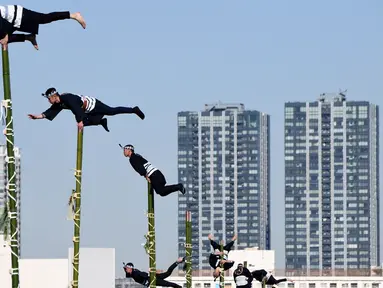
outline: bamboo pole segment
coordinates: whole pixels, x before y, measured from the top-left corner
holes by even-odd
[[[155,233],[155,224],[154,201],[154,192],[152,187],[150,183],[148,181],[148,215],[147,213],[148,221],[148,244],[149,264],[150,284],[149,282],[150,288],[155,288],[156,286],[156,256]]]
[[[191,215],[190,211],[186,211],[186,239],[185,243],[186,261],[186,288],[191,288],[192,286],[192,235]]]
[[[11,266],[12,268],[10,272],[12,280],[12,288],[16,288],[20,287],[19,280],[19,236],[18,209],[19,205],[16,190],[16,169],[15,162],[16,162],[14,150],[14,138],[13,121],[12,104],[11,91],[10,76],[9,55],[7,46],[3,46],[2,55],[3,75],[4,98],[2,105],[6,112],[6,126],[4,133],[6,138],[7,154],[6,163],[7,161],[7,174],[8,180],[6,189],[7,191],[7,198],[9,210],[8,214],[10,226],[10,236],[11,258]]]
[[[78,288],[79,272],[79,265],[80,243],[80,227],[81,205],[81,195],[82,173],[82,169],[83,147],[83,130],[78,130],[77,141],[77,154],[75,175],[76,181],[76,187],[75,191],[72,195],[72,199],[75,203],[73,221],[74,219],[74,234],[73,241],[74,245],[72,265],[73,265],[73,279],[71,284],[73,288]]]

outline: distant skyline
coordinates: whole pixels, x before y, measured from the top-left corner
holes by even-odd
[[[211,232],[218,243],[223,238],[228,244],[235,234],[237,238],[232,249],[244,249],[250,247],[258,247],[263,250],[270,249],[270,142],[270,116],[259,111],[246,109],[244,103],[229,103],[219,102],[205,104],[205,108],[198,111],[182,111],[178,113],[178,169],[179,181],[184,183],[187,188],[186,195],[178,195],[178,232],[179,254],[185,254],[184,244],[186,240],[185,213],[188,208],[191,212],[192,222],[192,269],[203,270],[211,268],[208,260],[212,249],[208,236]]]
[[[372,0],[368,3],[348,0],[311,2],[301,0],[265,2],[246,0],[237,2],[221,0],[190,2],[163,1],[147,2],[112,0],[108,2],[109,7],[119,7],[106,16],[105,7],[79,1],[56,2],[20,0],[19,4],[42,13],[60,10],[82,11],[87,23],[87,29],[83,30],[75,21],[61,21],[41,27],[38,37],[40,50],[36,52],[29,43],[10,44],[10,57],[15,136],[15,145],[22,148],[22,255],[26,258],[57,258],[66,256],[68,247],[72,246],[73,222],[66,220],[68,197],[75,186],[74,171],[76,155],[76,124],[70,112],[64,111],[52,122],[45,120],[32,121],[27,118],[27,113],[40,113],[48,107],[47,100],[39,95],[52,85],[62,92],[78,93],[96,97],[111,105],[139,105],[146,114],[144,121],[130,115],[117,116],[109,119],[110,134],[99,127],[86,127],[84,137],[84,151],[81,247],[116,247],[116,276],[123,276],[123,271],[118,269],[123,261],[131,261],[142,270],[148,268],[148,258],[142,246],[147,228],[146,209],[147,205],[146,182],[133,171],[117,144],[132,143],[137,151],[162,170],[169,183],[177,181],[177,112],[184,110],[198,111],[203,104],[217,101],[245,103],[246,107],[269,114],[271,120],[271,248],[276,250],[276,267],[284,268],[284,216],[279,212],[284,210],[284,103],[288,101],[309,101],[324,92],[336,92],[340,89],[348,89],[348,100],[366,100],[381,106],[383,102],[383,40],[381,36],[383,1]],[[177,195],[156,198],[157,262],[159,268],[166,267],[177,258]]]
[[[336,270],[351,270],[360,269],[367,270],[374,266],[380,265],[379,230],[379,180],[378,176],[379,168],[379,106],[366,101],[351,101],[342,93],[325,93],[315,99],[305,102],[285,102],[285,200],[286,268],[302,270],[305,272],[326,270],[329,276]]]

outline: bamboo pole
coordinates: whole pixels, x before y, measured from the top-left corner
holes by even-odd
[[[225,274],[224,270],[224,266],[221,262],[220,267],[221,267],[220,276],[220,288],[224,288],[225,285],[224,280],[224,274]],[[224,258],[223,249],[223,242],[221,239],[220,246],[220,251],[222,252],[221,255],[221,260],[225,259]]]
[[[79,276],[79,264],[80,242],[80,227],[81,205],[81,195],[82,173],[82,167],[83,145],[83,130],[78,130],[77,141],[77,154],[75,175],[76,181],[76,188],[75,193],[71,196],[73,197],[72,201],[75,201],[75,205],[74,210],[75,210],[74,217],[74,231],[73,244],[74,242],[73,258],[72,262],[73,266],[73,273],[72,288],[77,288],[79,283],[78,284]]]
[[[150,284],[150,288],[155,288],[156,286],[156,256],[155,233],[155,224],[154,201],[154,193],[153,188],[152,188],[150,183],[148,181],[148,236],[148,240],[149,260],[149,264]]]
[[[186,261],[186,288],[191,288],[192,286],[192,235],[191,215],[190,211],[186,211],[186,239],[185,243]]]
[[[11,258],[11,264],[12,268],[10,273],[12,280],[12,288],[17,288],[20,286],[19,281],[19,234],[18,211],[19,204],[16,189],[16,174],[14,146],[14,139],[13,120],[12,107],[9,60],[9,55],[7,46],[3,46],[2,56],[3,72],[4,102],[2,103],[6,110],[6,127],[5,132],[7,151],[7,175],[8,179],[7,186],[7,201],[9,201],[9,212],[10,234]]]

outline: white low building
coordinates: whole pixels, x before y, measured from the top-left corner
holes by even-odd
[[[72,275],[73,268],[71,260],[73,256],[73,250],[71,247],[68,252],[68,258],[60,259],[19,259],[20,281],[20,287],[25,288],[66,288],[71,287]],[[115,248],[80,248],[79,287],[84,288],[115,288]],[[11,267],[11,259],[10,248],[3,241],[1,237],[0,244],[0,288],[11,288],[11,277],[10,273]]]
[[[246,263],[247,267],[250,271],[256,270],[263,269],[267,271],[274,271],[275,267],[275,250],[260,250],[256,247],[253,248],[247,248],[243,250],[234,250],[230,252],[228,257],[230,261],[231,260],[235,261],[235,264],[232,269],[229,270],[231,274],[236,268],[238,263]]]
[[[298,277],[293,279],[295,283],[283,282],[278,285],[278,288],[383,288],[383,277]],[[218,280],[214,282],[213,277],[193,277],[192,282],[192,288],[219,288],[219,282]],[[116,279],[116,288],[135,288],[141,286],[128,279]],[[186,281],[184,277],[170,277],[165,280],[176,283],[182,287],[186,287]],[[235,288],[235,284],[232,277],[225,277],[225,288]],[[262,288],[261,283],[254,281],[252,287],[255,288]],[[283,277],[275,277],[278,279]]]

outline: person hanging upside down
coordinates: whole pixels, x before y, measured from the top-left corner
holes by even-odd
[[[49,88],[42,96],[46,97],[52,106],[40,115],[27,114],[29,118],[34,120],[39,119],[47,119],[51,121],[64,109],[69,109],[74,114],[80,130],[82,130],[84,126],[93,126],[100,125],[108,132],[109,132],[107,120],[104,116],[112,116],[120,114],[135,114],[143,120],[145,116],[138,106],[132,107],[110,107],[99,100],[92,97],[68,93],[59,94],[55,88]]]
[[[149,287],[150,283],[150,278],[149,273],[140,271],[140,270],[134,268],[134,267],[133,263],[128,263],[124,265],[124,270],[126,274],[126,278],[131,278],[136,282],[144,286]],[[162,273],[156,273],[156,286],[180,288],[183,287],[175,283],[164,280],[165,279],[170,276],[175,268],[181,263],[185,261],[185,258],[178,258],[178,260],[171,265],[166,272]]]
[[[236,234],[232,239],[232,241],[228,243],[223,247],[223,251],[221,253],[220,249],[220,245],[216,242],[215,242],[212,234],[208,234],[208,238],[210,241],[210,243],[214,250],[214,252],[210,254],[209,258],[209,262],[210,266],[214,269],[213,276],[214,278],[218,278],[220,276],[221,270],[221,265],[223,265],[224,272],[225,271],[229,269],[234,265],[234,261],[230,260],[228,260],[228,255],[237,238]],[[221,256],[223,256],[223,259],[221,259]]]
[[[0,6],[0,43],[3,45],[7,45],[8,43],[30,41],[34,47],[38,50],[38,45],[36,41],[36,35],[38,34],[40,25],[62,20],[71,19],[76,20],[85,30],[86,24],[82,16],[79,12],[71,13],[69,11],[59,12],[54,12],[45,14],[27,9],[19,5],[7,5],[5,6]],[[16,31],[24,32],[29,34],[12,34]]]
[[[285,278],[279,279],[275,279],[271,273],[272,272],[267,272],[266,270],[262,269],[260,270],[255,270],[251,272],[253,278],[258,281],[262,283],[262,282],[266,284],[267,285],[271,285],[275,287],[279,284],[279,283],[288,281],[293,282],[293,280]]]
[[[134,146],[130,144],[123,146],[120,143],[119,145],[123,150],[124,156],[129,158],[129,162],[135,171],[142,176],[144,176],[147,180],[152,186],[156,193],[163,197],[175,192],[180,191],[183,195],[186,191],[183,184],[181,183],[173,185],[166,185],[166,180],[163,174],[159,169],[154,166],[143,157],[139,154],[135,153]]]
[[[236,270],[235,270],[233,274],[234,282],[236,283],[236,287],[239,288],[251,288],[252,286],[253,277],[250,271],[245,267],[244,267],[242,263],[239,263]]]

